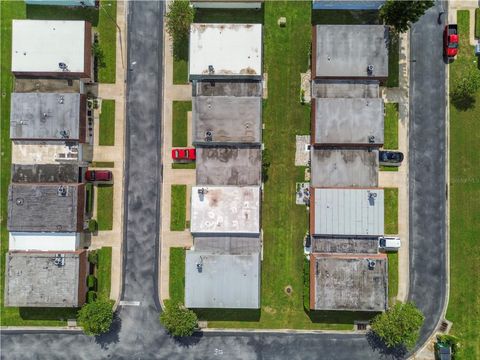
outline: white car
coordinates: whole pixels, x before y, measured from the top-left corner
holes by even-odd
[[[399,237],[379,237],[378,240],[378,244],[379,248],[388,251],[398,251],[401,245],[401,241]]]

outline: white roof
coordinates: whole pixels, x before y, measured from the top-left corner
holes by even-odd
[[[185,285],[185,303],[187,307],[194,308],[245,308],[258,309],[260,306],[260,260],[259,253],[247,255],[211,254],[201,253],[193,251],[187,251],[186,258]]]
[[[191,24],[189,55],[190,76],[253,76],[260,77],[262,73],[262,24],[197,24]],[[209,66],[213,66],[214,74],[209,74]]]
[[[61,62],[66,64],[69,72],[84,72],[85,31],[86,21],[62,21],[40,20],[12,20],[12,72],[64,72],[58,67]]]
[[[41,251],[74,251],[79,248],[80,238],[80,234],[68,232],[66,233],[38,232],[9,232],[9,250],[12,251],[16,250],[23,251],[30,251],[34,250]]]
[[[378,236],[384,234],[384,193],[383,189],[371,188],[373,189],[354,189],[314,188],[314,206],[313,211],[314,221],[314,228],[311,234],[318,235],[348,235],[371,236]]]
[[[12,163],[15,164],[31,165],[36,164],[46,164],[73,163],[77,161],[81,161],[83,156],[83,148],[82,144],[70,146],[65,145],[65,143],[52,144],[51,142],[45,144],[41,142],[30,142],[14,141],[12,144]]]
[[[260,187],[256,186],[247,186],[243,187],[231,186],[203,186],[203,187],[192,187],[191,212],[191,232],[197,234],[260,234]]]

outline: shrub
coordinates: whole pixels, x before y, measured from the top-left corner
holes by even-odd
[[[97,221],[94,219],[90,219],[88,225],[88,231],[90,232],[94,232],[96,231],[98,227],[97,225]]]
[[[90,303],[85,304],[78,312],[78,322],[83,328],[85,334],[91,336],[95,336],[109,331],[113,318],[113,302],[106,299],[98,299]]]
[[[166,29],[168,33],[172,38],[174,42],[178,42],[188,38],[189,33],[190,29],[190,25],[193,21],[195,12],[193,8],[188,1],[184,0],[175,0],[171,2],[168,8],[168,12],[165,17],[166,17]]]
[[[198,320],[196,315],[193,311],[186,308],[180,302],[171,300],[165,300],[165,308],[163,312],[160,316],[160,321],[169,333],[174,336],[179,337],[188,336],[192,335],[194,331],[197,327]]]
[[[87,285],[89,289],[94,290],[96,285],[96,279],[94,275],[88,275],[87,280]]]
[[[462,78],[455,82],[455,85],[450,95],[452,104],[459,110],[463,111],[467,110],[471,108],[475,105],[475,95],[476,91],[480,88],[480,76],[479,71],[475,70],[471,71]]]
[[[380,16],[386,24],[392,26],[395,32],[400,33],[406,32],[410,28],[411,24],[419,20],[421,16],[425,13],[425,11],[434,5],[434,1],[430,0],[406,1],[387,0],[380,10]]]
[[[91,290],[87,292],[87,303],[92,303],[96,300],[97,296],[97,293],[95,291]]]
[[[410,303],[397,303],[386,312],[378,315],[372,320],[371,327],[372,331],[384,342],[387,347],[394,348],[402,345],[409,349],[413,348],[418,338],[419,332],[424,320],[424,316],[420,311],[413,303],[409,302]]]
[[[97,250],[92,250],[94,251],[89,251],[88,256],[88,260],[90,264],[96,265],[98,262],[98,255]]]

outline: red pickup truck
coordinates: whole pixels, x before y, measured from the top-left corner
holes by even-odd
[[[456,24],[449,24],[445,26],[444,33],[444,55],[449,58],[453,58],[457,55],[458,51],[459,40],[458,29]]]

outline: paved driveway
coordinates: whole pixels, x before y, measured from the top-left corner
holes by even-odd
[[[161,21],[164,3],[132,1],[129,5],[129,64],[132,68],[128,75],[127,150],[126,189],[127,193],[125,231],[124,286],[122,300],[140,301],[140,306],[120,306],[112,331],[104,336],[92,338],[79,334],[36,331],[32,333],[3,333],[1,341],[1,359],[217,359],[330,359],[334,360],[353,359],[383,359],[385,354],[363,335],[323,334],[205,333],[179,342],[168,336],[158,322],[159,309],[157,293],[157,259],[159,207],[160,155],[160,116],[162,36]],[[442,65],[433,54],[442,32],[435,24],[437,14],[432,9],[414,29],[412,40],[412,58],[418,61],[412,69],[412,78],[411,151],[411,198],[413,202],[411,217],[411,258],[412,264],[410,298],[417,302],[428,317],[422,333],[423,341],[439,318],[445,293],[444,203],[444,134],[444,116],[442,94],[444,74]],[[430,41],[428,47],[422,41]]]

